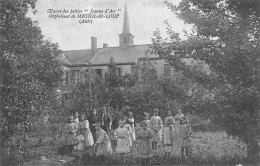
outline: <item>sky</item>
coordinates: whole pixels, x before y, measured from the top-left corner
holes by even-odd
[[[187,30],[191,29],[189,25],[184,24],[184,22],[178,19],[164,3],[164,0],[38,0],[36,6],[37,13],[33,15],[31,11],[27,14],[33,20],[38,21],[43,34],[45,38],[59,44],[60,48],[63,50],[73,50],[90,49],[91,36],[97,37],[97,46],[102,48],[103,43],[107,43],[109,47],[115,47],[119,45],[119,34],[122,33],[125,3],[127,4],[130,28],[130,32],[134,35],[134,45],[145,44],[151,44],[151,39],[153,36],[153,32],[158,28],[163,32],[165,32],[166,25],[164,23],[165,20],[169,20],[168,21],[176,32],[183,34],[183,29]],[[48,9],[59,10],[63,11],[64,9],[69,11],[78,9],[82,10],[82,14],[86,14],[90,12],[91,9],[96,10],[102,10],[111,9],[116,10],[116,14],[120,15],[116,18],[107,18],[93,19],[93,23],[79,23],[80,18],[55,18],[57,19],[50,18],[50,14],[58,14],[56,13],[48,13]],[[181,0],[168,0],[174,4],[178,4]],[[88,10],[87,13],[83,11]]]

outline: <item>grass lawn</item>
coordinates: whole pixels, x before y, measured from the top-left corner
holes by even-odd
[[[236,165],[240,164],[245,165],[246,151],[246,145],[239,141],[234,138],[226,136],[225,132],[219,132],[213,133],[207,132],[205,133],[201,132],[197,132],[192,134],[192,144],[193,142],[191,158],[185,159],[180,158],[180,150],[174,145],[173,150],[172,157],[167,160],[163,158],[163,151],[160,147],[155,153],[150,162],[151,165]],[[51,138],[46,136],[45,141],[41,144],[36,143],[38,140],[33,137],[30,138],[29,142],[25,144],[25,148],[28,152],[27,159],[23,165],[65,165],[69,166],[77,164],[82,165],[86,165],[90,163],[86,159],[77,163],[71,160],[74,158],[70,156],[63,156],[61,157],[56,154],[57,148],[63,144],[63,138],[59,141],[55,141]],[[114,153],[105,158],[99,160],[96,164],[109,165],[119,165],[123,164],[134,165],[139,165],[139,161],[136,155],[136,149],[137,148],[133,147],[133,151],[126,156],[125,159],[119,158],[119,156]],[[47,160],[41,161],[41,156],[46,156]],[[59,162],[59,160],[71,161],[70,162],[64,163]],[[92,152],[92,149],[88,150]]]

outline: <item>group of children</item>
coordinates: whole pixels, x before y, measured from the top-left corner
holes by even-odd
[[[158,116],[159,110],[154,108],[154,114],[149,120],[149,114],[145,113],[144,119],[141,123],[141,127],[135,136],[135,128],[138,129],[139,128],[134,126],[134,119],[132,114],[130,111],[129,116],[123,116],[123,118],[119,119],[118,128],[115,129],[113,134],[116,139],[116,145],[115,152],[123,156],[131,151],[134,140],[138,143],[137,151],[140,158],[142,158],[145,163],[147,159],[152,156],[152,150],[156,150],[159,145],[163,145],[165,153],[165,157],[169,157],[173,149],[174,144],[179,146],[181,150],[182,157],[184,157],[184,151],[188,158],[190,152],[189,151],[191,144],[190,135],[191,137],[191,127],[189,126],[188,119],[184,116],[180,110],[179,110],[177,115],[174,117],[170,111],[168,111],[168,115],[163,123],[162,119]],[[94,145],[94,149],[97,155],[104,155],[112,152],[110,140],[108,133],[101,128],[101,123],[97,122],[94,124],[96,132],[95,133],[96,138],[96,142],[94,143],[92,134],[89,128],[89,123],[85,116],[81,115],[79,119],[71,117],[69,123],[66,124],[66,140],[67,144],[74,145],[75,152],[84,150],[84,148]]]
[[[139,157],[143,158],[145,163],[147,159],[152,156],[152,151],[157,149],[158,145],[162,145],[165,152],[165,157],[170,157],[171,153],[172,153],[174,144],[181,148],[181,155],[183,158],[185,153],[186,157],[190,156],[191,139],[190,141],[191,132],[191,128],[186,117],[182,114],[181,110],[178,110],[178,114],[174,117],[170,111],[168,111],[168,116],[165,118],[164,125],[162,119],[158,116],[159,110],[154,108],[154,114],[149,120],[149,114],[145,113],[144,119],[141,123],[141,129],[137,133],[136,137],[138,144],[138,153]],[[117,140],[116,152],[123,155],[129,152],[131,148],[133,139],[130,135],[133,133],[131,128],[127,122],[127,118],[125,115],[123,119],[119,120],[119,127],[115,130],[114,134]]]
[[[137,139],[141,139],[138,152],[139,150],[140,157],[144,158],[144,163],[152,155],[152,151],[157,149],[158,145],[162,145],[165,152],[165,157],[169,157],[173,151],[173,146],[176,145],[181,148],[181,156],[184,157],[184,151],[187,158],[190,154],[191,141],[190,137],[192,131],[187,118],[182,114],[181,110],[178,110],[177,116],[173,116],[171,111],[168,111],[168,116],[165,118],[164,125],[162,119],[158,115],[159,110],[154,108],[154,115],[149,119],[149,114],[145,112],[145,116],[143,121],[141,124],[142,129],[137,133]]]
[[[90,130],[89,123],[84,114],[80,115],[80,117],[78,117],[78,113],[76,111],[75,115],[75,119],[73,116],[69,117],[67,123],[65,124],[66,140],[66,145],[73,145],[73,149],[75,153],[83,153],[84,149],[86,149],[86,147],[91,146],[95,143],[94,142],[92,134]]]

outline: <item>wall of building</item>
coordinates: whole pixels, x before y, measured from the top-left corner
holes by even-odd
[[[84,75],[85,75],[86,70],[96,71],[96,69],[101,69],[102,76],[104,79],[105,73],[109,72],[108,71],[108,67],[106,66],[93,66],[89,67],[70,67],[70,68],[66,70],[66,71],[70,72],[68,74],[68,85],[73,85],[75,81],[70,77],[74,75],[70,74],[75,70],[78,70],[79,72],[79,79],[80,79],[79,83],[85,83],[86,79]],[[165,71],[165,64],[169,64],[164,60],[151,60],[151,63],[155,68],[156,69],[159,76],[162,75],[164,75]],[[125,75],[127,72],[127,74],[131,74],[131,65],[117,65],[117,68],[120,68],[121,72],[121,75]],[[175,74],[174,73],[174,69],[175,68],[171,67],[171,75]]]

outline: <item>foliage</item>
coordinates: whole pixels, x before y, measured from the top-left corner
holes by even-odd
[[[168,109],[175,113],[178,108],[186,105],[194,98],[202,98],[207,92],[201,87],[193,83],[181,73],[176,73],[172,76],[168,77],[163,76],[159,77],[156,70],[149,59],[144,59],[138,63],[135,67],[136,72],[122,76],[118,76],[116,70],[117,68],[116,63],[111,57],[108,69],[108,71],[105,75],[105,79],[98,77],[96,77],[91,85],[91,90],[88,82],[84,84],[77,86],[74,92],[74,98],[72,104],[72,110],[76,110],[80,112],[85,112],[89,115],[89,101],[92,100],[93,108],[98,108],[103,106],[107,106],[111,107],[113,111],[121,111],[122,113],[126,113],[124,107],[129,106],[131,110],[135,115],[136,120],[139,121],[143,119],[143,112],[148,112],[152,115],[152,110],[155,108],[161,109],[160,116],[166,116]],[[89,80],[90,75],[94,75],[94,73],[88,73],[84,76]]]
[[[31,8],[35,14],[35,9],[36,0],[17,0],[7,1],[1,0],[0,31],[1,35],[0,44],[1,42],[0,55],[0,89],[1,129],[1,145],[2,149],[8,148],[10,139],[14,139],[17,135],[23,136],[25,132],[23,125],[25,121],[34,121],[38,116],[45,115],[51,112],[53,106],[58,104],[58,92],[59,88],[62,84],[63,71],[59,57],[61,53],[57,44],[47,40],[44,40],[37,22],[35,22],[26,16]],[[8,152],[1,150],[1,156],[7,156],[18,151],[15,147]],[[22,138],[18,140],[19,148],[18,153],[24,153],[20,150],[23,149],[23,140]]]
[[[44,105],[49,105],[54,101],[55,103],[57,96],[57,91],[62,82],[63,73],[60,62],[58,59],[60,52],[58,45],[44,40],[39,27],[38,27],[37,22],[34,22],[25,15],[30,7],[34,8],[35,4],[35,1],[20,1],[17,0],[13,1],[1,1],[1,65],[2,73],[1,82],[2,108],[4,108],[2,112],[2,120],[7,128],[20,122],[22,122],[26,119],[26,115],[35,115],[35,112],[31,112],[33,104],[38,109],[42,109]]]
[[[259,85],[257,81],[257,68],[259,61],[259,15],[259,1],[253,0],[248,1],[240,0],[233,0],[221,1],[223,0],[209,1],[183,0],[177,7],[167,1],[165,3],[178,17],[187,23],[193,25],[193,30],[192,34],[186,34],[187,39],[181,41],[179,34],[175,33],[167,22],[167,33],[170,39],[162,39],[159,29],[154,33],[153,46],[153,52],[166,59],[175,69],[194,82],[200,85],[208,90],[209,94],[208,98],[193,100],[188,104],[199,112],[202,107],[207,108],[208,114],[211,119],[219,128],[224,129],[229,135],[237,136],[247,144],[248,148],[248,157],[255,161],[259,156],[259,149],[258,140],[260,131],[259,130]],[[202,72],[185,63],[183,59],[192,59],[203,62],[208,68],[208,72]],[[174,49],[175,55],[171,54]]]

